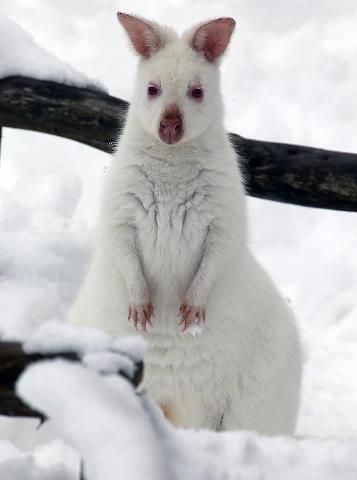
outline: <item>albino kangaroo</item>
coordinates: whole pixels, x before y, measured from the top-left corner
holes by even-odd
[[[223,109],[220,88],[219,62],[229,43],[236,22],[231,18],[221,18],[200,24],[179,37],[174,31],[147,20],[121,13],[117,16],[140,59],[134,94],[123,133],[105,180],[94,253],[87,276],[70,313],[70,322],[99,326],[113,335],[144,335],[149,345],[145,360],[145,387],[152,398],[156,400],[169,420],[179,426],[220,430],[248,429],[271,435],[293,433],[298,412],[301,374],[300,341],[293,314],[267,274],[253,256],[248,247],[244,188],[236,157],[223,126]]]

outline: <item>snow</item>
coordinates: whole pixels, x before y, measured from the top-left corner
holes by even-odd
[[[96,352],[105,350],[109,350],[112,342],[110,337],[100,330],[93,327],[79,327],[75,325],[67,323],[53,321],[45,323],[36,330],[24,343],[23,348],[26,353],[47,353],[70,352],[75,352],[81,355],[91,352]]]
[[[258,471],[265,478],[356,478],[357,400],[357,301],[356,214],[309,209],[249,198],[252,247],[291,303],[298,316],[304,340],[304,386],[298,432],[302,439],[266,439],[245,433],[173,432],[157,420],[156,427],[172,446],[172,452],[164,451],[168,458],[184,456],[183,470],[190,464],[194,473],[200,467],[207,478],[224,478],[223,468],[231,469],[228,478],[258,478]],[[223,84],[229,129],[248,137],[302,144],[324,148],[357,152],[357,88],[357,5],[355,0],[301,0],[260,2],[253,0],[210,2],[206,1],[170,0],[164,2],[132,0],[130,11],[182,28],[204,18],[233,14],[239,21],[228,58],[223,64]],[[41,325],[49,320],[60,321],[65,317],[87,267],[103,172],[110,159],[106,154],[69,141],[29,132],[4,129],[1,156],[0,195],[0,334],[3,339],[27,339]],[[0,72],[4,71],[5,46],[11,39],[12,64],[45,72],[56,71],[60,78],[68,71],[68,81],[73,81],[73,74],[61,62],[44,66],[48,58],[39,46],[36,52],[34,43],[46,47],[51,54],[107,85],[112,94],[126,99],[130,98],[136,59],[126,47],[127,42],[115,19],[117,3],[113,0],[47,2],[43,0],[25,3],[20,0],[2,0],[0,10],[8,17],[0,19]],[[37,422],[2,419],[0,423],[1,438],[9,439],[25,455],[35,455],[36,450],[61,437],[62,433],[47,423],[37,431]],[[13,47],[25,44],[29,49],[23,62]],[[59,453],[52,465],[62,463]],[[177,443],[185,450],[178,454]],[[6,448],[1,443],[0,454]]]
[[[53,442],[30,453],[23,453],[7,441],[0,441],[0,478],[5,480],[78,480],[79,470],[79,466],[78,455],[69,447],[58,441]]]
[[[357,440],[353,441],[282,438],[265,438],[251,432],[229,432],[218,434],[206,431],[197,432],[177,429],[167,424],[158,408],[144,394],[136,396],[127,382],[117,377],[101,377],[79,365],[59,360],[32,365],[21,378],[17,388],[19,395],[34,408],[39,409],[52,419],[63,434],[83,455],[86,476],[88,480],[127,478],[136,479],[156,479],[219,480],[224,478],[258,480],[262,478],[274,480],[278,478],[317,480],[351,480],[357,477]]]
[[[119,372],[124,373],[127,377],[132,378],[135,372],[135,363],[142,360],[146,345],[145,339],[138,337],[112,338],[97,328],[91,327],[73,325],[66,322],[51,321],[43,324],[30,335],[23,344],[23,349],[27,354],[36,353],[48,354],[65,353],[76,353],[87,367],[103,374],[115,374]]]
[[[0,333],[3,338],[23,340],[45,321],[62,319],[75,294],[88,259],[90,232],[87,224],[80,220],[72,222],[71,218],[79,200],[81,192],[79,179],[70,173],[54,174],[44,174],[29,172],[21,175],[9,191],[0,187],[0,204],[1,240],[0,256],[1,274],[0,303]]]
[[[73,365],[64,361],[59,360],[33,365],[21,379],[17,387],[19,395],[32,406],[36,406],[46,413],[64,433],[71,443],[81,451],[85,460],[86,473],[88,480],[117,480],[120,473],[120,478],[131,478],[131,480],[141,480],[145,478],[159,480],[169,478],[162,473],[163,466],[159,446],[148,417],[142,409],[140,397],[135,395],[130,384],[121,378],[113,377],[106,381],[96,374],[79,365]]]
[[[145,351],[146,351],[147,345],[146,341],[140,336],[130,336],[126,337],[118,338],[113,340],[112,347],[115,351],[119,352],[125,352],[130,353],[130,358],[137,362],[143,359]]]
[[[0,14],[0,78],[14,75],[18,75],[53,81],[64,84],[104,90],[103,86],[98,82],[93,82],[85,75],[79,72],[70,65],[60,60],[48,51],[41,47],[35,42],[30,34],[21,28],[12,20],[4,14]]]
[[[90,368],[103,374],[114,374],[118,372],[122,372],[131,378],[134,376],[135,371],[135,367],[133,362],[129,358],[122,355],[112,352],[97,352],[83,355],[83,364]]]
[[[198,336],[202,334],[202,328],[199,323],[198,321],[194,321],[183,333],[185,335],[189,334],[193,336],[193,337]]]

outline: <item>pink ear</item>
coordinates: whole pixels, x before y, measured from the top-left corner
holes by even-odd
[[[118,11],[117,16],[119,21],[126,31],[135,50],[143,57],[148,58],[164,46],[164,39],[160,37],[159,31],[156,31],[150,23],[133,16]]]
[[[234,19],[226,17],[213,20],[198,27],[194,33],[191,42],[191,47],[199,53],[200,53],[210,62],[216,61],[225,51],[228,45],[236,23]]]

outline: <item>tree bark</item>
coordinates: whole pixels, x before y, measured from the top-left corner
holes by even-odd
[[[0,415],[20,417],[35,417],[43,420],[43,415],[32,409],[24,403],[16,396],[15,389],[15,385],[18,379],[27,366],[42,360],[51,360],[60,358],[75,362],[81,362],[80,356],[73,352],[63,352],[56,354],[26,354],[23,350],[21,344],[16,342],[0,342]],[[124,372],[120,371],[117,373],[131,382],[133,387],[137,387],[141,382],[143,375],[143,362],[137,362],[133,378],[129,378]]]
[[[357,154],[346,153],[294,145],[247,139],[232,133],[230,138],[239,158],[239,162],[244,173],[247,193],[253,196],[265,199],[312,207],[351,211],[357,211]],[[99,91],[22,77],[8,77],[0,81],[0,126],[25,129],[52,134],[78,141],[109,153],[113,152],[117,140],[124,124],[129,103]]]
[[[1,166],[1,155],[2,139],[2,128],[0,124],[0,168]]]

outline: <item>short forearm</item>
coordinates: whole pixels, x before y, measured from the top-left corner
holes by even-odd
[[[196,273],[192,281],[189,289],[189,293],[195,304],[205,304],[211,287],[214,282],[224,267],[224,263],[226,247],[224,237],[221,231],[213,227],[208,233],[205,243],[202,257]]]
[[[150,293],[144,275],[137,246],[137,241],[135,228],[127,223],[124,223],[113,226],[106,230],[104,237],[106,240],[106,248],[111,249],[114,253],[115,266],[120,272],[127,286],[128,298],[128,320],[133,322],[135,329],[140,328],[146,332],[148,325],[152,326],[151,318],[154,316],[153,306],[150,299]]]
[[[180,306],[180,317],[181,315],[180,325],[184,331],[195,322],[199,324],[204,323],[206,319],[206,305],[211,287],[217,277],[223,269],[225,261],[227,248],[227,236],[225,236],[223,231],[218,228],[210,228],[203,246],[203,253],[196,273],[192,281]]]
[[[134,226],[126,225],[120,225],[115,228],[113,242],[115,254],[116,264],[122,275],[127,286],[129,297],[133,303],[141,302],[147,295],[147,288],[137,247],[135,232]]]

